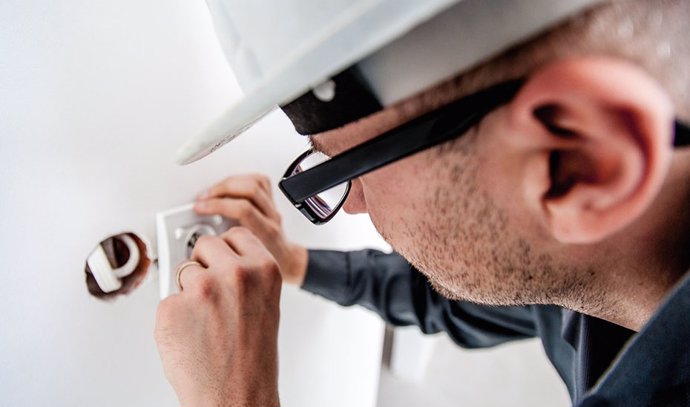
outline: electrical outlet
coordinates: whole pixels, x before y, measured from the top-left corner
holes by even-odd
[[[237,222],[223,218],[219,215],[211,216],[200,216],[193,211],[193,204],[183,206],[156,214],[158,254],[158,263],[160,294],[161,299],[177,291],[176,277],[174,273],[177,265],[188,259],[198,238],[203,235],[217,235],[221,234],[233,226],[237,225]]]

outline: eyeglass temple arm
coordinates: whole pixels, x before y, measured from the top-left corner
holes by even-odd
[[[357,146],[315,167],[280,181],[280,187],[293,203],[299,203],[316,194],[417,152],[460,136],[477,123],[488,113],[500,105],[509,102],[522,84],[524,80],[515,80],[497,85],[471,96],[457,101]]]
[[[683,147],[690,146],[690,127],[687,125],[677,120],[676,119],[674,127],[674,131],[675,135],[673,145],[675,147]]]
[[[280,188],[294,204],[300,203],[312,196],[400,159],[459,136],[477,123],[487,113],[499,105],[507,102],[521,86],[523,80],[517,80],[498,85],[465,100],[461,100],[441,109],[442,113],[437,115],[435,120],[429,120],[428,115],[423,116],[400,128],[395,129],[355,147],[338,156],[315,167],[280,181]],[[674,147],[683,147],[690,146],[690,127],[676,119],[674,126]],[[454,112],[466,115],[461,118],[449,116]],[[468,114],[468,107],[473,105],[475,109]]]

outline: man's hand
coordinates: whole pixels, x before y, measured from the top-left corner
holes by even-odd
[[[191,259],[201,264],[185,267],[180,276],[182,291],[165,299],[158,307],[155,336],[165,372],[177,395],[182,407],[232,406],[253,407],[274,407],[279,405],[277,382],[277,342],[281,280],[277,263],[271,254],[250,231],[242,227],[234,227],[221,236],[203,236],[197,241]]]
[[[199,196],[194,208],[197,213],[205,215],[213,215],[217,214],[237,220],[241,225],[251,230],[269,250],[278,262],[283,280],[291,284],[302,285],[306,271],[308,254],[305,248],[286,240],[281,224],[281,218],[274,205],[270,182],[268,178],[262,175],[254,174],[247,174],[228,177],[223,181],[215,185]]]

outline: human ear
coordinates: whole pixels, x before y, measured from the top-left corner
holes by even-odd
[[[593,243],[621,230],[640,216],[656,197],[663,183],[671,161],[673,122],[673,108],[664,91],[648,73],[622,60],[600,57],[563,60],[544,67],[530,77],[508,107],[508,124],[512,146],[525,155],[524,192],[551,235],[562,243]]]

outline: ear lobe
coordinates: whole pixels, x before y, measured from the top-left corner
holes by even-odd
[[[565,243],[593,243],[619,231],[639,217],[651,203],[660,189],[670,164],[673,117],[671,105],[663,90],[647,73],[625,62],[606,58],[581,58],[558,62],[543,68],[532,76],[509,106],[510,127],[518,139],[511,144],[525,152],[532,165],[526,166],[525,190],[554,238]],[[548,168],[548,175],[538,172]]]

